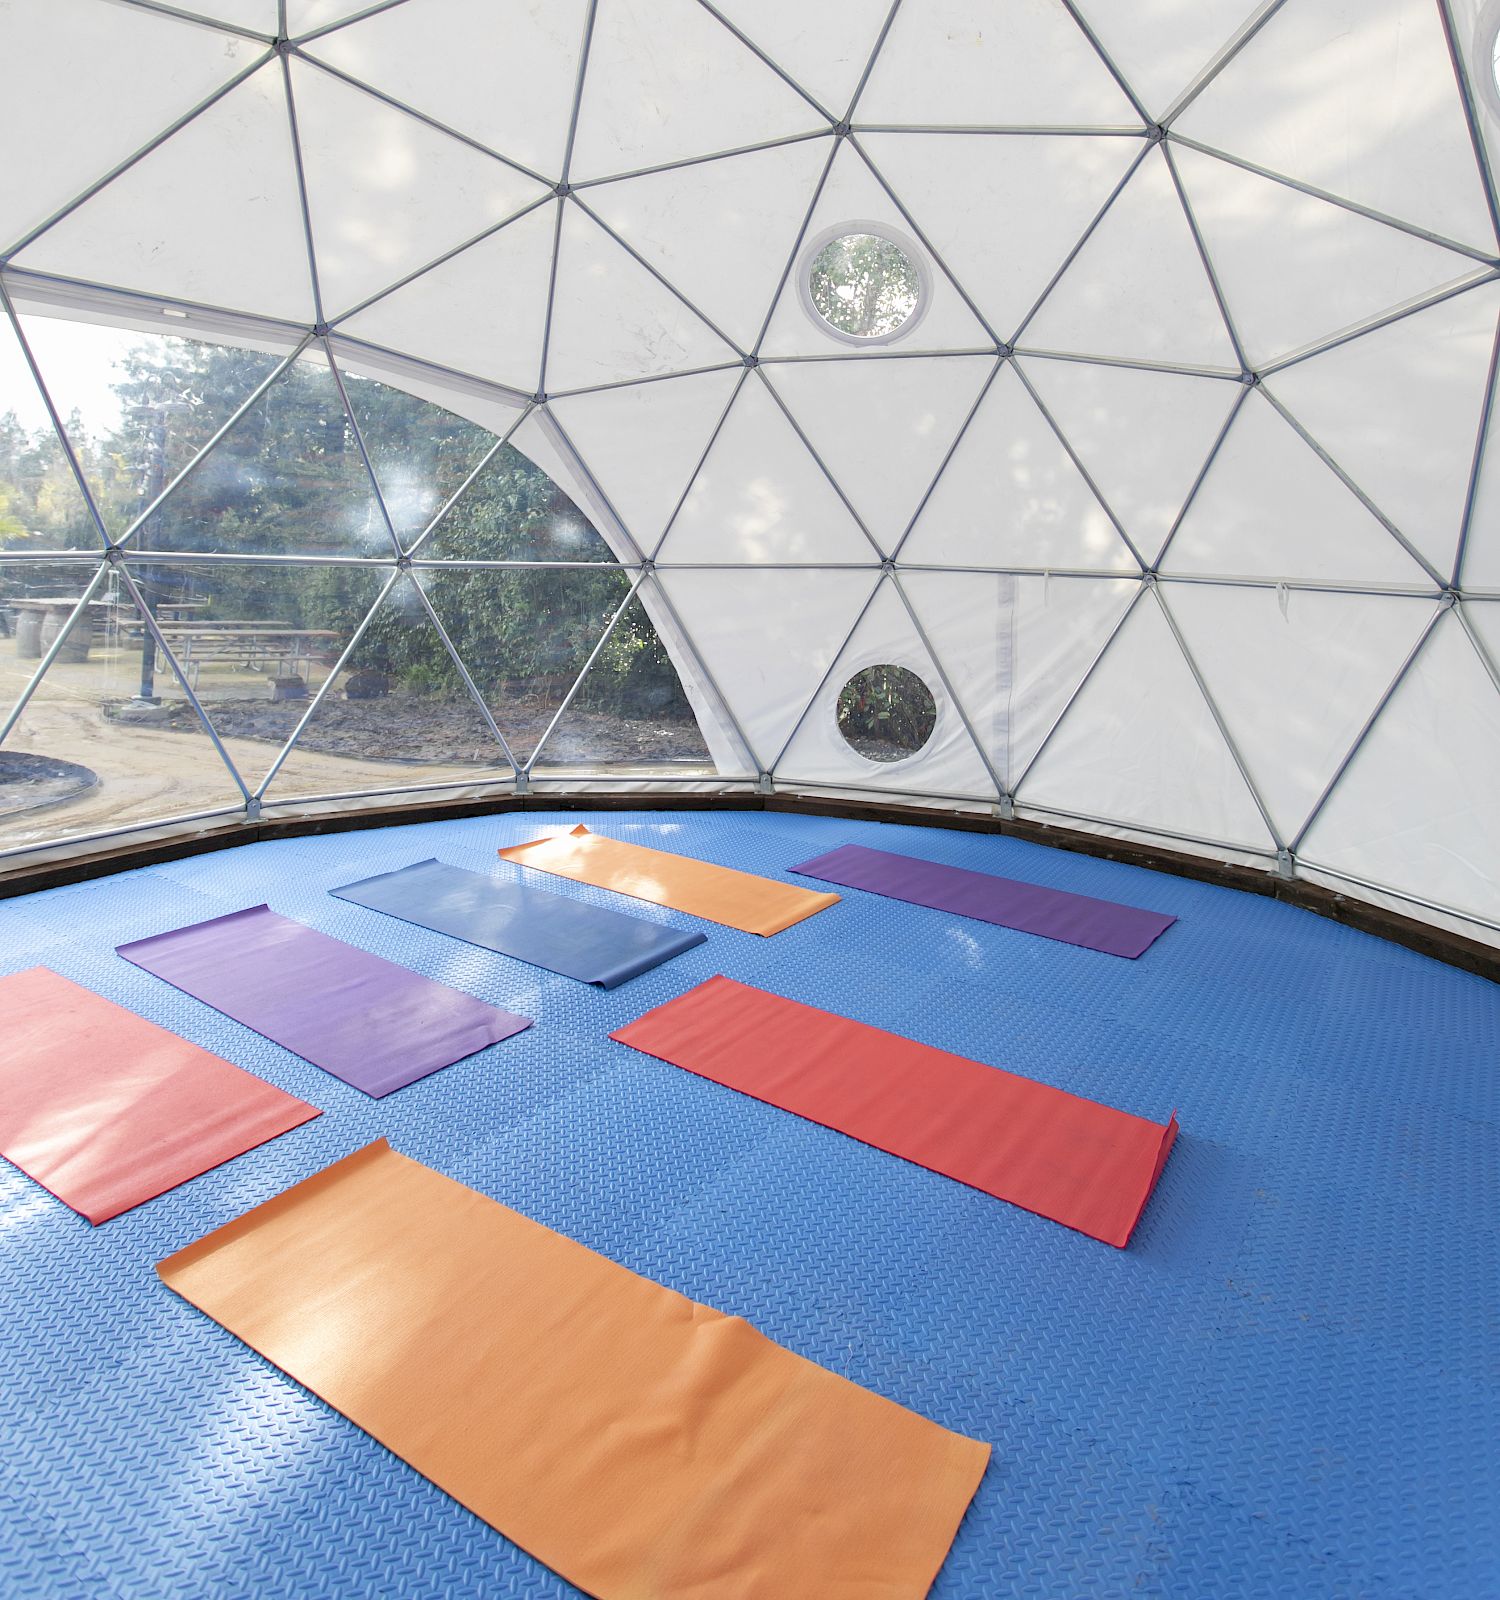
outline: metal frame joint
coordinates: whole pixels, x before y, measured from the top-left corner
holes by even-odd
[[[775,793],[774,781],[771,774],[763,771],[758,775],[755,792],[760,795],[771,795]]]

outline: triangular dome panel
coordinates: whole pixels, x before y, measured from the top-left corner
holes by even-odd
[[[1392,535],[1262,397],[1253,393],[1239,411],[1161,560],[1163,572],[1399,585],[1424,584],[1428,577]]]
[[[1140,571],[1105,510],[1008,363],[1001,368],[935,484],[900,552],[907,564],[1042,569],[1097,569],[1136,572]]]
[[[456,246],[469,241],[548,193],[542,184],[315,68],[293,61],[292,86],[319,283],[326,318],[330,321]]]
[[[655,277],[577,205],[564,204],[546,359],[545,388],[553,393],[714,366],[738,360],[737,352],[692,308]]]
[[[254,73],[46,232],[15,258],[17,266],[214,307],[252,311],[307,324],[315,318],[287,103],[279,64]]]
[[[835,117],[842,115],[861,78],[890,10],[889,0],[843,0],[837,5],[810,6],[803,0],[718,0],[716,9]]]
[[[198,3],[179,9],[274,38],[278,32],[277,0],[198,0]]]
[[[1020,784],[1018,803],[1124,824],[1169,829],[1188,838],[1252,849],[1269,849],[1274,844],[1246,784],[1158,604],[1146,594],[1137,603]]]
[[[99,5],[95,0],[48,0],[48,4],[9,6],[0,21],[0,55],[14,64],[66,59],[66,74],[9,71],[0,104],[0,148],[8,152],[5,182],[0,187],[0,252],[8,249],[257,59],[265,47],[180,23],[140,8]],[[46,160],[23,158],[22,152],[46,151]],[[119,70],[122,59],[132,63],[129,72]]]
[[[656,559],[669,563],[868,563],[880,559],[877,552],[793,428],[765,384],[752,376],[741,388],[658,551]]]
[[[403,573],[378,602],[355,643],[312,705],[291,749],[266,785],[268,804],[311,796],[486,781],[511,774],[511,765],[422,604],[413,577]],[[267,756],[267,774],[281,753],[273,751]]]
[[[1279,595],[1273,589],[1204,584],[1168,584],[1161,592],[1283,838],[1294,837],[1431,616],[1431,600],[1371,595],[1353,597],[1309,590]]]
[[[1140,128],[1140,118],[1060,0],[912,0],[899,9],[855,112],[860,124],[975,127],[1120,126]]]
[[[935,642],[945,670],[997,772],[1008,786],[1017,781],[1140,587],[1134,578],[1051,578],[1000,573],[986,574],[919,571],[902,573],[902,583],[929,639]]]
[[[529,394],[536,392],[539,380],[556,231],[555,201],[526,214],[369,305],[340,324],[341,333],[483,378]]]
[[[654,601],[657,616],[663,615],[660,599],[643,583],[620,611],[598,649],[531,758],[536,776],[586,774],[608,769],[678,776],[711,774],[715,768],[688,693],[660,637],[649,600]]]
[[[894,579],[885,579],[877,589],[775,769],[777,780],[884,790],[908,790],[919,770],[923,788],[933,793],[994,799],[999,793],[958,707],[947,691],[930,650],[922,640]],[[922,681],[933,698],[938,716],[929,739],[915,753],[897,760],[872,759],[847,742],[838,724],[838,699],[849,680],[864,668],[885,665],[902,667]]]
[[[873,592],[877,577],[868,571],[764,569],[719,572],[663,569],[658,579],[764,770],[768,770],[790,738],[803,708],[810,702]]]
[[[1025,347],[1189,367],[1239,371],[1239,363],[1163,153],[1151,149],[1145,156],[1018,338]]]
[[[1434,630],[1307,833],[1300,852],[1311,863],[1347,873],[1431,903],[1494,918],[1496,885],[1500,880],[1500,831],[1494,827],[1494,796],[1500,792],[1500,694],[1456,616],[1444,616]]]
[[[629,4],[604,4],[596,12],[569,176],[577,182],[690,159],[826,128],[826,119],[704,8],[690,0],[661,0],[648,9]]]
[[[1249,363],[1255,368],[1484,270],[1471,259],[1185,146],[1174,151],[1175,161]]]
[[[1186,502],[1241,391],[1236,384],[1180,374],[1078,361],[1029,359],[1020,365],[1103,499],[1147,561],[1154,560]]]
[[[1105,0],[1081,0],[1077,8],[1148,113],[1159,120],[1178,97],[1259,8],[1255,0],[1154,0],[1148,5]]]
[[[816,248],[816,241],[832,230],[860,233],[862,225],[873,223],[891,232],[926,267],[927,277],[918,322],[884,348],[903,351],[969,351],[993,348],[995,342],[941,268],[912,236],[910,226],[851,141],[844,141],[837,151],[806,230],[804,243],[777,301],[759,352],[763,356],[820,356],[848,354],[851,346],[832,333],[805,307],[799,276],[807,270],[809,252]]]
[[[1500,288],[1490,283],[1377,329],[1270,376],[1266,385],[1340,466],[1423,554],[1446,581],[1454,562],[1500,311]]]
[[[1052,136],[871,133],[860,141],[962,286],[1002,338],[1009,339],[1040,297],[1139,152],[1135,140],[1120,138]],[[1045,205],[1035,204],[1037,195],[1047,195]]]
[[[600,390],[551,402],[549,408],[597,484],[643,551],[655,548],[682,498],[738,385],[746,379],[743,370],[731,369]]]
[[[789,362],[766,368],[767,379],[791,412],[817,454],[886,553],[891,553],[927,493],[995,364],[991,357],[949,357],[914,360]]]
[[[1301,0],[1281,7],[1175,122],[1173,130],[1272,171],[1469,245],[1493,252],[1495,240],[1453,75],[1439,7],[1422,0]]]
[[[428,598],[515,758],[522,763],[530,758],[629,593],[629,577],[615,566],[594,568],[540,567],[504,570],[430,570],[423,575]]]
[[[827,162],[827,141],[805,140],[599,186],[584,191],[585,204],[724,332],[748,350],[758,337]]]
[[[500,154],[556,181],[561,174],[587,11],[585,0],[497,0],[478,7],[469,0],[424,0],[421,5],[396,5],[308,43],[308,53]]]

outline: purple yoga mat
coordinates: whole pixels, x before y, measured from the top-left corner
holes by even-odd
[[[1177,918],[1024,882],[855,845],[846,845],[789,869],[800,874],[1113,955],[1134,958],[1140,956]]]
[[[381,1097],[531,1026],[531,1020],[488,1004],[259,906],[116,947],[119,955],[375,1098]]]

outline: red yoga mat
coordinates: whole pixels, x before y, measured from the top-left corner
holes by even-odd
[[[43,966],[0,979],[0,1154],[94,1224],[108,1220],[320,1115],[315,1108]]]
[[[1177,1133],[1176,1115],[1163,1125],[718,975],[612,1034],[611,1038],[1121,1248],[1126,1245],[1159,1176]]]

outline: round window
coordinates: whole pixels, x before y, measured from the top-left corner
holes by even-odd
[[[873,344],[890,341],[912,328],[925,308],[925,275],[916,248],[871,225],[855,223],[820,236],[807,252],[802,288],[808,305],[825,330],[850,343]]]
[[[921,750],[929,742],[936,724],[937,710],[933,695],[921,678],[906,668],[890,663],[861,668],[845,685],[837,698],[837,726],[846,743],[859,755],[876,763],[903,760]]]

